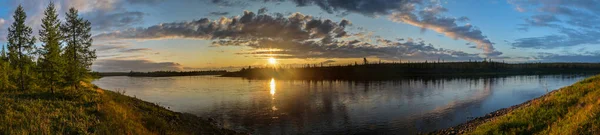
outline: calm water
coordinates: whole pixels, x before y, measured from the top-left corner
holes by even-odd
[[[259,134],[415,134],[421,132],[427,132],[456,125],[475,117],[479,117],[496,110],[518,104],[542,95],[552,90],[569,85],[591,75],[553,75],[551,76],[520,76],[481,78],[437,79],[413,79],[389,81],[311,81],[289,80],[250,80],[239,78],[226,78],[211,76],[150,78],[116,77],[106,77],[93,82],[103,89],[126,91],[126,95],[134,96],[143,100],[156,103],[175,111],[191,113],[203,117],[210,117],[214,119],[224,127]]]

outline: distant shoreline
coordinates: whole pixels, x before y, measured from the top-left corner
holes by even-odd
[[[213,70],[209,71],[164,71],[144,72],[100,72],[95,74],[100,77],[120,76],[139,77],[165,77],[186,76],[193,76],[214,75],[222,75],[227,73],[227,71],[223,70]]]
[[[262,68],[246,68],[236,72],[228,72],[221,77],[240,77],[254,79],[269,79],[271,78],[297,80],[388,80],[419,77],[422,78],[433,77],[437,78],[442,77],[476,77],[487,76],[510,75],[541,75],[564,74],[593,74],[600,73],[600,63],[535,63],[511,64],[496,62],[449,62],[445,63],[389,63],[371,64],[338,66],[309,66],[298,68],[282,68],[278,67]]]

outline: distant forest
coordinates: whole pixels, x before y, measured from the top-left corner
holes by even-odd
[[[240,77],[260,79],[278,78],[279,79],[331,79],[354,80],[368,80],[389,79],[413,77],[457,77],[480,76],[503,75],[528,75],[551,74],[567,74],[590,73],[600,73],[600,63],[522,63],[512,64],[501,62],[479,61],[481,62],[430,62],[408,63],[368,63],[366,61],[362,64],[355,64],[335,66],[311,65],[307,65],[303,67],[295,67],[287,68],[277,67],[245,68],[237,72],[232,72],[222,75],[225,77]]]
[[[210,70],[206,71],[163,71],[143,72],[137,72],[133,71],[129,72],[106,72],[98,73],[96,74],[102,77],[111,76],[120,76],[141,77],[160,77],[181,76],[189,76],[210,75],[222,75],[227,73],[227,71],[225,70]]]

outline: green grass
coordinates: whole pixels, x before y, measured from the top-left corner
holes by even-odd
[[[600,76],[594,76],[569,86],[563,88],[546,96],[533,101],[528,105],[523,106],[503,116],[498,117],[491,121],[478,126],[473,132],[467,133],[470,134],[554,134],[560,135],[573,134],[586,134],[595,135],[600,134]]]
[[[0,125],[0,134],[236,134],[234,131],[222,129],[212,125],[206,121],[193,115],[173,112],[154,104],[113,92],[103,90],[93,86],[89,87],[85,87],[78,91],[70,90],[60,90],[54,93],[47,91],[0,91]]]

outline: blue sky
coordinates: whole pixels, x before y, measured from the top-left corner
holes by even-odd
[[[328,64],[342,64],[353,63],[365,57],[373,60],[392,61],[419,61],[443,59],[449,61],[458,61],[479,60],[486,58],[511,62],[599,62],[600,50],[596,47],[600,42],[596,37],[600,36],[600,2],[593,1],[545,0],[383,0],[307,0],[303,1],[283,0],[55,0],[62,14],[70,7],[79,9],[82,17],[92,22],[94,37],[94,46],[99,57],[92,69],[98,71],[127,71],[224,69],[234,69],[245,66],[259,66],[267,64],[266,59],[273,57],[282,65],[313,64],[326,62]],[[39,30],[42,13],[48,2],[19,0],[0,1],[0,43],[5,44],[6,30],[12,22],[11,14],[18,4],[23,4],[28,14],[28,23],[35,31]]]

